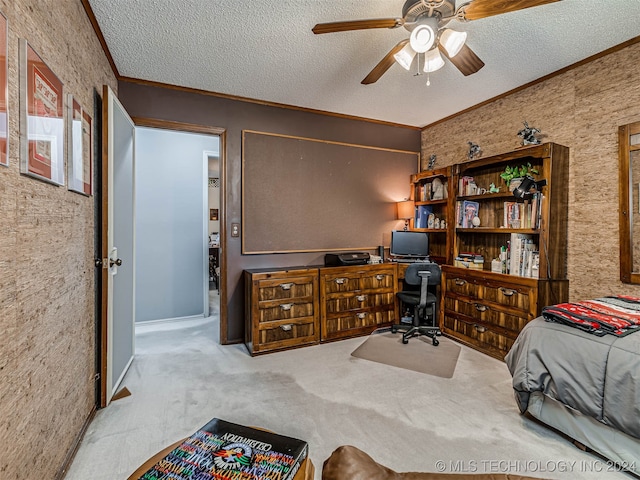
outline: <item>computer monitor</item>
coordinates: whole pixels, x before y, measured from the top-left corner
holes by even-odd
[[[428,234],[424,232],[408,231],[399,231],[392,231],[390,249],[390,254],[392,257],[417,258],[427,258],[429,254],[429,239]]]

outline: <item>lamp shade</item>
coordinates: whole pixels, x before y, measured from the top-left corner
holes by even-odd
[[[397,211],[398,219],[402,219],[406,220],[414,218],[415,212],[415,206],[414,201],[410,200],[403,201],[397,202]]]
[[[428,51],[425,55],[424,68],[423,67],[424,72],[428,73],[436,71],[443,67],[445,63],[437,47]]]
[[[398,53],[394,54],[394,58],[398,64],[407,70],[409,70],[416,53],[413,49],[408,42]]]
[[[467,32],[459,32],[449,29],[445,29],[442,33],[440,38],[440,42],[445,49],[449,57],[453,57],[458,54],[464,45],[467,37]]]

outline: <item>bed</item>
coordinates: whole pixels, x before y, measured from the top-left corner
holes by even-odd
[[[608,459],[607,467],[613,470],[627,470],[640,476],[640,328],[634,327],[624,331],[614,328],[608,330],[583,324],[581,315],[575,315],[571,320],[553,315],[552,307],[548,307],[549,311],[527,324],[518,337],[505,359],[512,376],[516,401],[521,413],[526,413],[577,441]]]

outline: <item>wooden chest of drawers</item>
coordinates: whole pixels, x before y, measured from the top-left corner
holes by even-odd
[[[324,267],[320,271],[321,341],[327,341],[367,334],[378,328],[395,323],[396,319],[396,305],[395,294],[397,290],[397,279],[396,266],[392,264],[368,265],[344,267]]]
[[[320,338],[318,302],[318,268],[294,268],[296,269],[245,270],[245,343],[252,355],[288,348],[318,343]]]
[[[470,346],[502,360],[511,347],[519,332],[527,323],[538,315],[541,308],[538,297],[539,283],[545,283],[536,279],[496,274],[484,271],[473,271],[454,267],[444,266],[443,271],[444,297],[441,330],[445,333]]]

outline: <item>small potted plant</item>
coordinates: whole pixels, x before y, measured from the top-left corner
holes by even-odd
[[[499,175],[505,182],[508,187],[509,191],[513,191],[520,183],[524,177],[533,174],[538,174],[539,172],[536,168],[532,167],[531,163],[527,163],[526,165],[514,166],[506,166],[504,172]]]

